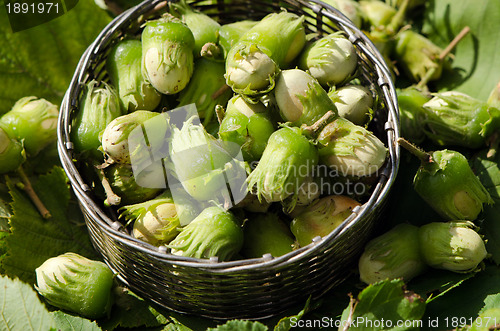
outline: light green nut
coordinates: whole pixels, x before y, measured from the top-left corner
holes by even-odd
[[[419,230],[419,242],[422,255],[425,262],[430,266],[434,268],[443,269],[455,272],[464,273],[470,272],[476,270],[482,261],[487,257],[487,253],[484,241],[481,237],[474,229],[474,223],[467,221],[453,221],[449,222],[433,222],[422,226]]]
[[[0,118],[0,126],[7,132],[9,136],[23,142],[27,155],[32,156],[36,155],[43,149],[57,139],[57,122],[59,114],[58,107],[47,100],[33,96],[20,98],[14,105],[12,109]]]
[[[114,299],[112,293],[114,275],[112,271],[102,262],[89,259],[74,253],[66,253],[47,260],[35,270],[37,282],[35,289],[46,299],[48,303],[58,308],[69,311],[90,319],[96,319],[109,315]]]
[[[408,281],[424,272],[427,266],[420,250],[419,235],[419,228],[413,225],[407,224],[399,224],[387,232],[373,239],[366,244],[364,251],[359,260],[358,265],[361,280],[368,284],[374,283],[388,279],[402,278],[404,281]]]

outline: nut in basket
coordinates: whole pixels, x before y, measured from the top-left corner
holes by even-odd
[[[122,282],[139,295],[169,309],[214,318],[263,318],[275,315],[310,296],[319,297],[348,277],[352,266],[375,225],[382,210],[399,165],[397,101],[389,73],[380,54],[363,33],[335,9],[318,1],[194,1],[187,3],[156,0],[144,2],[118,16],[107,26],[83,55],[62,104],[58,132],[60,157],[84,215],[93,244]],[[100,99],[98,116],[102,127],[92,126],[94,136],[85,140],[85,112],[90,111]],[[187,9],[203,16],[206,22],[200,31],[174,15]],[[342,93],[357,93],[363,113],[348,115]],[[127,78],[135,77],[140,94],[130,97],[119,60],[127,64]],[[325,61],[313,61],[328,45],[334,45],[336,52]],[[215,40],[206,42],[204,33],[215,27]],[[335,58],[346,60],[330,74]],[[166,56],[162,47],[166,44],[177,51]],[[243,21],[247,25],[236,32],[232,24]],[[126,57],[139,54],[135,62]]]

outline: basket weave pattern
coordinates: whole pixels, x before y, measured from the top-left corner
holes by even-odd
[[[270,13],[284,9],[305,16],[307,31],[325,34],[338,30],[344,31],[358,51],[362,79],[376,90],[382,106],[376,113],[374,131],[389,147],[389,158],[380,175],[370,199],[329,235],[307,246],[277,258],[266,256],[261,258],[227,262],[204,260],[175,256],[166,252],[165,247],[157,248],[133,238],[110,210],[104,209],[82,177],[73,159],[73,145],[70,139],[71,123],[78,109],[82,86],[92,79],[108,80],[104,65],[108,53],[115,41],[124,36],[140,34],[141,25],[146,19],[157,17],[163,13],[167,4],[165,0],[144,1],[141,5],[125,12],[113,20],[101,33],[83,55],[62,104],[58,130],[59,140],[58,148],[61,160],[85,217],[92,242],[119,279],[137,294],[164,307],[178,311],[213,318],[227,319],[236,318],[264,318],[278,314],[311,296],[317,298],[344,280],[349,274],[372,230],[378,221],[399,166],[399,150],[396,143],[399,133],[398,117],[396,96],[389,72],[381,56],[370,41],[356,27],[334,8],[315,0],[304,1],[292,0],[280,1],[220,0],[215,5],[208,1],[190,1],[190,5],[210,15],[222,24],[245,19],[259,19]],[[325,17],[337,25],[331,26],[322,23]]]

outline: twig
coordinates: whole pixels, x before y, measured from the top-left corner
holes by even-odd
[[[486,156],[489,160],[490,159],[494,158],[497,152],[500,142],[500,136],[498,132],[494,132],[489,138],[488,141],[489,148]]]
[[[105,0],[104,2],[110,12],[115,16],[117,16],[124,12],[124,9],[120,6],[114,1],[109,0]]]
[[[401,27],[402,24],[406,15],[406,11],[407,11],[410,0],[404,0],[398,9],[398,10],[391,20],[391,21],[388,26],[388,31],[392,34]]]
[[[231,88],[226,84],[223,84],[220,88],[211,95],[211,98],[214,100],[220,96],[228,90]]]
[[[349,304],[349,313],[346,322],[343,326],[342,331],[346,331],[350,328],[353,321],[354,312],[356,308],[358,302],[356,300],[352,295],[350,292],[349,294],[350,299]]]
[[[412,154],[419,158],[422,163],[427,163],[432,162],[432,155],[429,153],[424,151],[411,143],[403,138],[398,138],[397,143],[402,147],[409,151]]]
[[[24,190],[28,195],[36,207],[43,218],[46,219],[51,218],[52,216],[50,212],[45,206],[36,193],[31,184],[31,182],[24,171],[24,169],[20,165],[18,169],[17,168],[17,173],[18,173],[22,181]]]
[[[120,197],[114,193],[110,184],[105,175],[104,170],[103,168],[98,168],[100,171],[102,177],[101,178],[101,183],[105,192],[106,197],[105,204],[112,205],[119,205],[121,201],[121,197]]]
[[[437,67],[434,67],[427,71],[424,77],[420,81],[417,85],[418,88],[422,88],[427,85],[427,84],[431,79],[437,69],[445,59],[461,40],[469,33],[470,29],[467,25],[461,31],[448,45],[440,54],[438,57],[438,63]]]
[[[334,112],[330,110],[321,117],[321,118],[311,125],[307,126],[308,125],[304,125],[300,128],[307,134],[311,136],[316,138],[316,136],[324,127],[337,118],[338,118],[338,115]]]
[[[217,117],[218,123],[221,124],[225,116],[225,112],[223,106],[219,105],[216,105],[215,110]]]
[[[441,53],[439,57],[439,61],[443,61],[448,55],[456,46],[470,31],[470,27],[467,26],[463,28],[459,34],[455,36],[455,37]]]

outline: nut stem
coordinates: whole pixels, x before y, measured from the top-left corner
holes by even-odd
[[[402,138],[398,138],[397,143],[402,147],[409,151],[409,152],[417,157],[423,163],[428,163],[432,162],[432,155],[429,153],[424,151],[408,141],[406,139]]]
[[[221,124],[225,116],[225,112],[224,107],[220,105],[216,105],[215,110],[217,117],[218,123]]]
[[[448,45],[440,54],[438,58],[438,59],[440,63],[444,61],[445,59],[449,54],[464,37],[470,32],[470,28],[466,25],[461,31]],[[417,88],[422,88],[427,85],[427,84],[436,71],[435,67],[429,70],[417,85]]]
[[[311,125],[307,126],[308,125],[303,125],[301,128],[305,134],[314,137],[316,137],[323,128],[338,117],[338,115],[334,112],[330,110],[321,117],[321,118]]]
[[[96,168],[100,170],[101,178],[101,183],[105,192],[106,197],[105,204],[109,205],[110,206],[115,205],[119,205],[121,201],[121,197],[120,197],[114,193],[110,184],[106,177],[104,172],[104,168]]]

